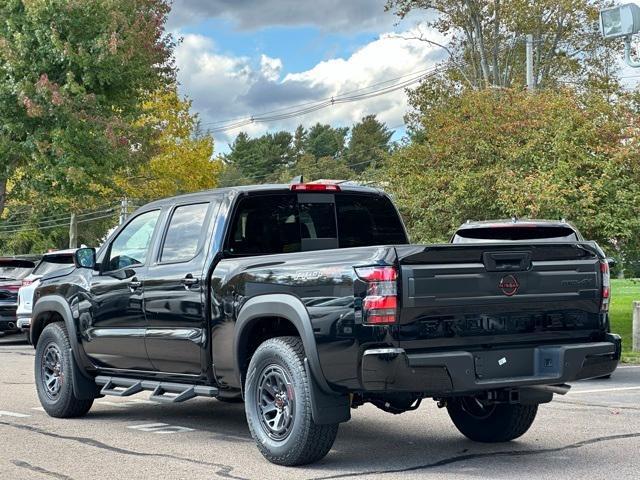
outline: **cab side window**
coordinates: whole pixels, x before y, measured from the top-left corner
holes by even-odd
[[[193,259],[199,251],[202,241],[202,231],[206,218],[209,207],[209,203],[196,204],[177,207],[174,211],[171,217],[161,252],[160,261],[164,263],[174,263],[187,262]]]
[[[232,224],[231,236],[228,246],[229,253],[236,255],[260,255],[299,252],[301,247],[300,225],[296,197],[292,195],[265,195],[242,199]]]
[[[159,209],[141,214],[132,220],[118,235],[112,243],[109,252],[109,257],[106,263],[106,271],[114,271],[124,268],[142,265],[145,263],[153,234],[160,214]]]

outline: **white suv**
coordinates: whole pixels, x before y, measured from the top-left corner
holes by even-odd
[[[17,322],[16,326],[24,331],[30,327],[34,293],[42,277],[57,271],[68,268],[73,266],[75,249],[57,251],[45,254],[32,273],[22,280],[22,286],[18,292]]]

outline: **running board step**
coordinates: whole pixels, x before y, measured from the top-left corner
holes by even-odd
[[[218,389],[214,387],[198,385],[166,382],[149,381],[118,377],[98,376],[95,379],[96,384],[102,386],[100,394],[122,397],[127,397],[138,393],[142,391],[151,391],[150,400],[167,403],[179,403],[197,397],[216,397],[218,394]]]

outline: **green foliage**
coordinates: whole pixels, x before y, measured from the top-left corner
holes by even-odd
[[[597,95],[580,95],[570,90],[540,92],[532,94],[516,90],[467,91],[453,94],[418,114],[420,133],[411,144],[397,151],[378,176],[395,195],[415,241],[445,241],[456,227],[467,219],[488,219],[514,216],[540,218],[566,218],[574,221],[587,238],[596,240],[608,251],[637,252],[640,232],[640,140],[631,125],[636,114],[629,101],[621,97],[617,103],[609,103]]]
[[[306,136],[305,147],[305,151],[316,158],[329,157],[338,157],[344,153],[346,138],[349,128],[334,128],[329,125],[325,125],[318,123],[309,130]]]
[[[225,167],[219,178],[219,186],[229,186],[253,183],[278,182],[289,182],[294,176],[303,175],[306,180],[331,179],[354,180],[368,167],[378,165],[386,158],[391,150],[391,138],[393,134],[383,123],[378,121],[374,115],[369,115],[354,125],[349,137],[349,128],[336,128],[318,123],[307,130],[301,124],[292,135],[285,131],[272,134],[267,134],[253,139],[243,132],[238,135],[231,147],[231,151],[221,159]]]
[[[624,280],[616,279],[612,279],[611,284],[611,302],[609,315],[612,332],[622,335],[623,341],[623,361],[636,363],[640,362],[640,352],[632,352],[632,327],[633,301],[640,301],[640,280],[636,279],[628,279]]]
[[[387,129],[386,125],[378,120],[373,114],[365,117],[358,123],[353,126],[348,145],[348,163],[355,172],[362,172],[368,168],[375,168],[383,164],[391,149],[391,138],[394,132]]]
[[[147,153],[145,148],[150,131],[134,126],[143,108],[139,99],[142,92],[155,90],[173,79],[172,52],[173,40],[162,31],[170,5],[164,0],[76,0],[63,2],[50,0],[6,0],[0,4],[0,144],[2,162],[0,169],[0,216],[4,206],[3,186],[20,172],[22,181],[13,183],[11,195],[23,198],[37,193],[52,194],[72,209],[78,209],[90,197],[99,196],[102,186],[110,184],[110,173],[121,166],[142,161]]]
[[[290,133],[283,131],[273,134],[267,134],[252,140],[246,133],[241,132],[231,146],[231,152],[224,156],[224,163],[232,165],[240,171],[242,175],[251,179],[261,180],[266,178],[280,168],[284,167],[291,161],[292,153],[291,143],[293,138]]]

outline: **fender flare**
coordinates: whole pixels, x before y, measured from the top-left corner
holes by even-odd
[[[74,360],[77,365],[80,372],[87,378],[93,378],[85,371],[92,366],[87,358],[85,353],[80,344],[80,340],[77,327],[70,307],[66,299],[58,295],[49,295],[38,300],[35,304],[32,313],[32,321],[30,329],[30,340],[35,349],[38,338],[44,327],[40,328],[43,314],[53,312],[58,314],[64,321],[70,340]]]
[[[327,394],[336,394],[328,384],[322,371],[310,318],[304,305],[299,298],[289,294],[265,294],[250,298],[242,307],[237,316],[234,339],[234,367],[239,383],[242,387],[242,376],[241,372],[242,358],[242,353],[241,345],[254,322],[265,317],[281,317],[291,322],[299,333],[303,343],[310,372],[321,390]]]

